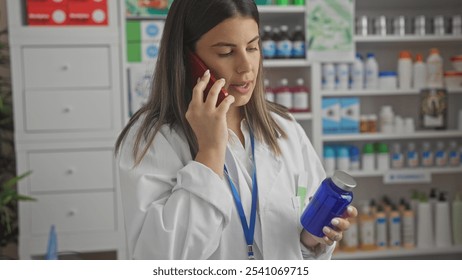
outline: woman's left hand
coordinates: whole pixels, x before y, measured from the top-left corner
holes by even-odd
[[[309,233],[305,230],[302,231],[301,236],[301,242],[307,247],[313,247],[320,243],[324,243],[330,246],[335,242],[339,242],[343,237],[343,232],[349,229],[350,225],[348,218],[353,218],[357,216],[358,212],[355,207],[350,205],[342,216],[343,217],[337,217],[331,220],[331,224],[335,227],[333,228],[326,226],[323,229],[323,233],[326,235],[322,238],[316,237]]]
[[[343,232],[349,229],[350,225],[348,218],[353,218],[357,216],[358,212],[355,207],[350,205],[345,212],[342,217],[337,217],[331,220],[331,224],[335,227],[333,228],[326,226],[323,228],[323,232],[325,235],[323,239],[327,245],[333,245],[334,241],[338,242],[343,239]]]

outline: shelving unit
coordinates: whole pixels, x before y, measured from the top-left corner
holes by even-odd
[[[53,224],[56,228],[59,251],[93,252],[106,251],[117,251],[119,259],[125,257],[124,235],[117,174],[113,154],[115,139],[122,127],[122,94],[120,48],[119,1],[107,1],[108,15],[108,26],[27,26],[25,18],[27,1],[7,0],[14,112],[16,157],[18,175],[32,170],[31,175],[17,183],[20,194],[37,198],[35,202],[23,202],[19,204],[19,255],[22,260],[43,256],[46,252],[50,228]]]
[[[321,90],[321,65],[317,63],[312,65],[313,113],[313,135],[312,140],[320,157],[325,144],[353,144],[360,147],[365,143],[377,142],[400,143],[430,141],[430,142],[455,140],[462,146],[462,131],[456,129],[456,120],[458,110],[462,109],[462,89],[448,89],[448,130],[420,130],[419,125],[418,105],[420,98],[419,91],[415,89],[407,90]],[[396,201],[403,197],[409,198],[412,189],[428,193],[431,187],[440,188],[449,194],[451,200],[455,192],[461,192],[462,165],[457,167],[405,168],[400,170],[378,171],[350,171],[349,173],[358,180],[358,188],[355,192],[357,202],[373,198],[377,201],[381,196],[386,195]],[[323,134],[321,119],[321,100],[325,97],[358,97],[361,101],[361,112],[372,113],[377,113],[382,105],[391,105],[395,107],[398,115],[414,118],[416,126],[416,131],[412,133],[391,134],[377,133],[345,134]],[[400,50],[408,50],[414,53],[421,53],[426,57],[430,48],[435,47],[441,49],[444,60],[445,71],[453,68],[449,59],[452,55],[461,54],[462,35],[408,35],[402,36],[390,35],[382,36],[354,36],[358,53],[376,52],[380,70],[396,71],[398,54]],[[378,1],[356,0],[356,15],[365,15],[370,18],[382,15],[393,17],[402,15],[407,16],[416,16],[422,14],[427,16],[460,14],[462,7],[462,2],[451,0],[398,1],[400,0]],[[462,250],[460,246],[455,246],[450,248],[407,249],[376,251],[338,252],[334,255],[334,259],[389,259],[412,258],[461,258]],[[398,173],[405,174],[426,174],[430,179],[430,183],[414,183],[384,184],[385,177]]]

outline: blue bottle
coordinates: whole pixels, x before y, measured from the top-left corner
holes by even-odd
[[[322,230],[324,226],[328,226],[334,228],[331,223],[331,220],[336,217],[342,216],[346,209],[353,199],[353,195],[352,191],[356,185],[356,181],[351,176],[344,172],[338,170],[334,172],[333,177],[324,179],[303,213],[300,221],[305,230],[314,235],[321,238],[325,235]]]

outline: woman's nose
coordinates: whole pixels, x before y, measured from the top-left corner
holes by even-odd
[[[236,66],[236,70],[238,74],[249,72],[252,68],[252,66],[250,62],[250,57],[247,55],[242,55],[238,60]]]

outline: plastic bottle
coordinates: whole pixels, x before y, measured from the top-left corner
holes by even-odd
[[[306,54],[305,39],[305,37],[301,25],[296,25],[293,33],[291,38],[292,42],[292,57],[295,58],[304,58]]]
[[[278,47],[277,45],[280,40],[281,42],[281,33],[279,28],[277,27],[273,27],[272,30],[272,40],[274,41],[275,51],[273,59],[274,58],[279,58],[278,53]]]
[[[437,148],[435,154],[435,165],[439,167],[443,167],[447,165],[448,159],[447,152],[445,149],[445,147],[444,142],[440,141],[438,141],[437,144]]]
[[[343,171],[349,171],[350,169],[350,165],[349,167],[350,161],[350,157],[348,148],[345,146],[339,146],[337,150],[337,156],[336,161],[337,165],[337,169]]]
[[[361,55],[357,53],[351,69],[351,75],[352,81],[351,88],[354,90],[360,90],[364,89],[364,83],[365,79],[364,70],[364,63]]]
[[[416,150],[415,143],[413,142],[409,142],[408,145],[406,155],[406,166],[411,168],[415,168],[419,166],[419,158],[418,154]]]
[[[326,90],[333,90],[335,87],[335,76],[336,76],[335,72],[335,68],[333,63],[324,63],[322,69],[323,84],[323,88]]]
[[[350,170],[359,170],[360,168],[360,152],[358,148],[355,146],[353,145],[349,147],[350,165]]]
[[[460,193],[457,193],[452,203],[452,230],[453,228],[452,234],[453,232],[454,245],[462,245],[462,201]]]
[[[283,25],[279,27],[281,32],[280,34],[280,38],[276,43],[276,56],[279,58],[290,58],[292,54],[292,42],[289,35],[288,31],[288,27],[287,25]]]
[[[347,219],[349,220],[350,226],[348,230],[343,232],[342,246],[341,246],[343,251],[348,252],[352,252],[357,251],[359,244],[359,231],[358,218],[354,217],[351,217]]]
[[[371,213],[370,206],[364,203],[360,210],[358,218],[359,222],[359,245],[361,250],[372,250],[376,249],[375,238],[375,222],[374,218]]]
[[[441,88],[444,86],[443,79],[443,60],[440,54],[438,49],[434,48],[430,49],[430,54],[427,59],[427,87],[432,88]]]
[[[391,210],[388,216],[389,234],[389,247],[392,248],[397,248],[401,246],[401,218],[400,214],[397,209],[396,205],[392,204],[391,206]]]
[[[445,248],[449,248],[452,244],[451,222],[450,219],[450,206],[447,200],[444,192],[441,192],[437,202],[435,206],[435,243],[436,247]]]
[[[413,69],[413,65],[411,53],[408,51],[401,51],[399,56],[398,63],[398,80],[399,88],[402,89],[410,89],[412,85]]]
[[[291,92],[289,87],[288,86],[288,79],[284,78],[280,80],[280,86],[276,89],[275,94],[275,102],[279,104],[286,107],[290,110],[291,110],[293,105],[292,92]]]
[[[431,146],[429,142],[428,143],[427,141],[422,143],[422,149],[421,156],[422,166],[426,167],[430,167],[434,165],[434,157],[432,149],[431,151]]]
[[[398,143],[394,143],[391,157],[391,167],[394,169],[398,169],[403,168],[404,164],[404,159],[403,155],[401,151],[401,145]]]
[[[417,225],[417,248],[430,248],[434,246],[434,223],[433,221],[431,207],[424,194],[420,199],[418,206]]]
[[[333,174],[336,168],[336,160],[335,151],[333,147],[329,146],[324,146],[323,151],[324,166],[326,174],[331,175],[329,174]]]
[[[348,64],[344,63],[340,63],[336,65],[336,66],[337,88],[339,90],[347,90],[349,86],[349,73]]]
[[[275,97],[273,89],[271,88],[269,84],[269,80],[267,79],[264,80],[265,90],[265,96],[268,101],[275,102]]]
[[[404,210],[402,213],[402,244],[404,248],[414,248],[415,246],[415,214],[411,208],[409,203],[405,203],[404,206]]]
[[[324,226],[334,227],[331,223],[332,219],[343,215],[347,207],[353,200],[353,190],[356,186],[356,181],[351,176],[344,172],[336,170],[332,177],[324,179],[302,214],[300,221],[304,229],[308,231],[320,241],[324,243],[322,237],[325,235],[322,230]]]
[[[389,152],[388,147],[385,143],[378,143],[377,146],[377,169],[381,171],[384,171],[389,170],[390,166],[390,156]]]
[[[448,156],[448,161],[450,166],[459,166],[461,162],[460,161],[460,156],[457,148],[457,142],[455,141],[451,141],[449,145]]]
[[[296,80],[297,86],[296,86],[292,88],[293,100],[293,110],[297,112],[304,112],[309,111],[309,91],[307,87],[305,86],[304,79],[300,78]]]
[[[417,54],[415,60],[413,67],[413,88],[417,89],[421,89],[426,87],[427,81],[427,66],[425,62],[423,61],[423,57],[421,54]]]
[[[394,115],[392,107],[387,105],[388,106],[382,106],[381,110],[380,111],[380,131],[383,133],[389,134],[393,133],[394,127]]]
[[[264,58],[272,59],[275,58],[276,54],[276,44],[273,37],[272,36],[272,30],[271,26],[267,25],[265,26],[264,27],[264,31],[262,37],[262,51]]]
[[[374,54],[373,53],[369,53],[368,52],[367,57],[365,64],[365,88],[368,89],[377,89],[378,87],[378,81],[379,67],[376,59]]]
[[[376,155],[374,151],[374,147],[373,144],[369,143],[368,143],[363,146],[362,163],[362,170],[367,172],[368,171],[373,171],[376,169],[375,166],[375,160]]]
[[[376,244],[376,248],[380,250],[387,249],[388,239],[387,218],[382,206],[378,204],[377,209],[377,211],[375,215],[375,219],[376,239],[375,237]]]

